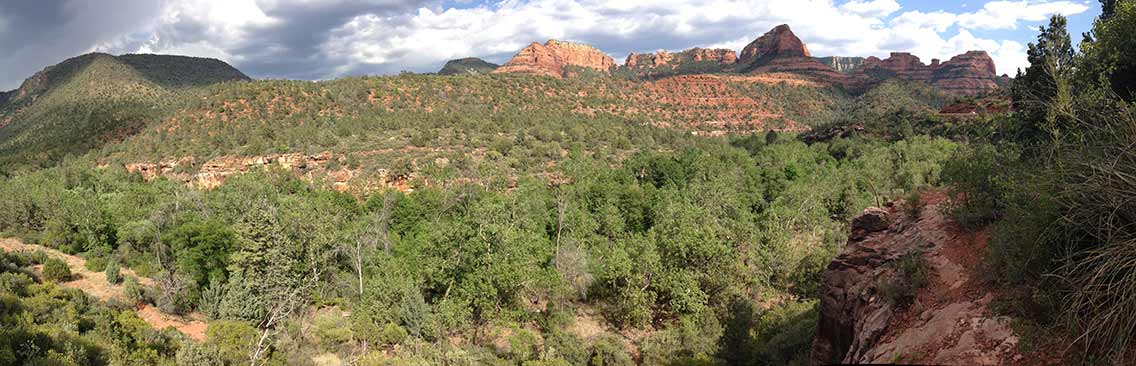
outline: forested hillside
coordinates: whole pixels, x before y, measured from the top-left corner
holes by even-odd
[[[160,106],[174,98],[180,89],[230,80],[248,80],[247,76],[221,61],[176,56],[142,55],[115,56],[93,53],[70,59],[45,69],[28,79],[4,101],[0,101],[0,174],[19,169],[52,166],[66,156],[82,154],[93,148],[119,141],[137,132],[148,123],[161,115]]]

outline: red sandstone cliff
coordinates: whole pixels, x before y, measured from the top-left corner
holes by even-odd
[[[535,42],[523,49],[509,61],[492,73],[529,73],[543,75],[558,78],[565,76],[567,66],[575,66],[593,69],[604,72],[609,72],[615,65],[614,60],[603,52],[589,45],[550,40],[543,45]]]
[[[928,65],[922,63],[919,58],[909,53],[892,53],[890,57],[883,60],[873,57],[868,58],[863,65],[852,72],[847,84],[852,90],[864,90],[888,78],[897,78],[924,82],[950,93],[968,95],[984,94],[999,88],[999,77],[996,73],[993,61],[986,51],[972,51],[954,57],[942,64],[936,58]]]
[[[755,73],[785,72],[809,75],[833,83],[843,83],[845,76],[813,58],[804,43],[793,32],[788,25],[779,25],[761,36],[743,48],[738,60],[738,65],[743,65],[741,71]]]

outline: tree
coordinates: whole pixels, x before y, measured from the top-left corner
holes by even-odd
[[[120,271],[120,267],[117,260],[113,260],[106,265],[105,273],[108,283],[113,284],[119,284],[122,280],[122,276]]]
[[[1082,88],[1094,87],[1103,84],[1109,87],[1124,100],[1132,101],[1136,95],[1136,37],[1131,36],[1136,33],[1136,1],[1102,0],[1102,14],[1096,20],[1092,31],[1081,45],[1083,59],[1078,70],[1078,81]]]
[[[1066,18],[1060,15],[1053,15],[1048,27],[1042,26],[1036,43],[1029,43],[1027,57],[1030,64],[1024,71],[1020,70],[1012,88],[1013,103],[1021,115],[1027,126],[1026,137],[1035,139],[1053,132],[1071,106],[1071,87],[1069,83],[1074,63],[1074,52],[1069,35],[1066,29]]]
[[[755,355],[754,349],[755,343],[753,335],[759,316],[756,312],[751,301],[743,298],[734,298],[730,304],[727,318],[724,323],[723,334],[719,341],[720,345],[718,357],[725,361],[726,366],[749,365]]]
[[[256,322],[260,334],[249,355],[250,366],[263,363],[270,345],[269,340],[278,333],[277,326],[307,304],[309,296],[322,278],[331,253],[327,228],[311,227],[316,222],[283,222],[276,207],[267,202],[259,202],[252,211],[247,212],[237,228],[239,250],[232,255],[228,271],[233,274],[226,286],[226,293],[220,304],[220,316]]]
[[[349,244],[340,245],[339,249],[349,256],[358,281],[358,291],[361,298],[364,293],[364,263],[367,257],[381,244],[385,253],[390,251],[389,224],[395,203],[396,195],[388,193],[382,195],[382,206],[375,212],[365,217],[363,222],[355,233],[355,240]]]

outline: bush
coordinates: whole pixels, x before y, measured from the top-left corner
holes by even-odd
[[[912,190],[907,196],[904,203],[904,209],[909,217],[913,219],[920,219],[924,206],[920,190]]]
[[[408,333],[405,328],[393,323],[387,323],[382,329],[379,335],[379,339],[382,344],[389,345],[394,345],[402,343],[408,336]]]
[[[121,273],[120,266],[117,261],[112,261],[107,264],[105,271],[106,278],[109,284],[118,284],[123,281]]]
[[[50,258],[44,262],[43,275],[47,280],[57,282],[65,282],[71,280],[72,274],[69,265],[62,260],[55,258]]]
[[[621,340],[613,336],[604,336],[595,341],[592,347],[592,351],[591,356],[588,362],[588,366],[630,366],[635,364],[626,350]]]
[[[958,223],[969,229],[981,228],[1002,215],[1006,206],[1004,200],[1006,194],[1013,186],[1011,182],[1009,168],[1011,163],[1017,161],[1019,154],[1016,148],[1008,146],[997,147],[990,145],[981,145],[976,148],[959,150],[955,156],[944,164],[942,175],[942,181],[950,186],[950,201],[946,207],[948,214]]]
[[[144,288],[137,280],[137,279],[131,276],[126,276],[123,282],[124,289],[123,290],[124,296],[131,302],[137,304],[148,303],[149,299]]]
[[[200,345],[194,342],[184,342],[175,355],[176,366],[223,366],[224,362],[220,358],[215,348],[207,345]]]

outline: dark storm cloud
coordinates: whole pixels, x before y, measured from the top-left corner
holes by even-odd
[[[0,58],[0,90],[14,89],[25,78],[42,68],[88,51],[97,44],[108,41],[141,28],[155,17],[162,7],[163,1],[141,0],[0,0]]]
[[[419,7],[428,5],[434,1],[418,0],[396,1],[352,0],[321,0],[281,1],[261,0],[256,3],[265,14],[277,21],[270,25],[244,27],[245,37],[230,48],[224,50],[228,53],[241,56],[241,62],[237,62],[238,67],[247,73],[258,77],[281,78],[318,79],[331,76],[332,70],[341,66],[332,61],[337,56],[323,53],[319,46],[327,42],[333,31],[358,16],[370,15],[389,16],[411,12]]]

